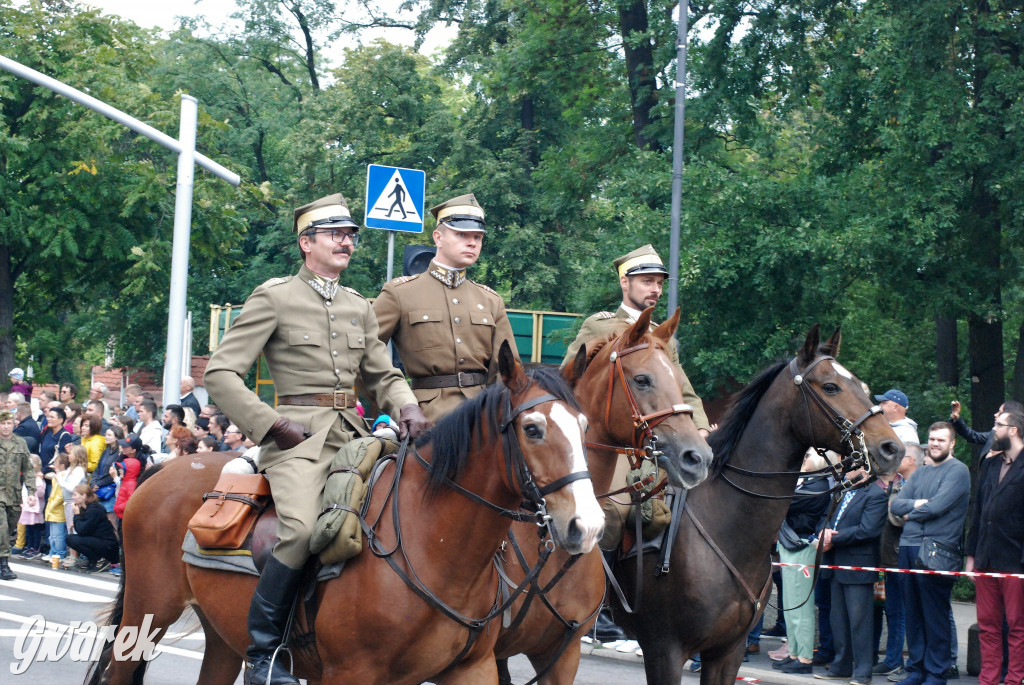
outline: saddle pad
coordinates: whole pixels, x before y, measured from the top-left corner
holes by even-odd
[[[182,549],[183,553],[182,560],[186,563],[199,568],[242,573],[256,576],[260,575],[253,560],[251,550],[245,548],[237,550],[207,549],[200,548],[192,533],[188,531],[183,542]],[[317,582],[322,582],[339,576],[344,566],[343,562],[322,567],[317,574]]]

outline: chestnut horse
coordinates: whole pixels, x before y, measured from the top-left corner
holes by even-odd
[[[503,383],[489,387],[448,415],[410,449],[408,458],[391,465],[372,492],[366,520],[374,525],[366,550],[348,562],[341,576],[316,586],[316,617],[310,622],[300,601],[292,635],[315,637],[294,641],[295,674],[311,683],[417,684],[429,679],[439,683],[497,683],[493,649],[498,630],[488,629],[490,618],[501,610],[494,556],[523,500],[533,502],[537,511],[522,514],[549,524],[553,540],[574,554],[589,551],[601,536],[603,517],[586,471],[583,435],[585,420],[568,386],[555,371],[542,368],[523,370],[504,343],[498,358]],[[199,684],[231,684],[237,676],[248,641],[245,616],[258,579],[249,575],[194,567],[183,562],[181,548],[188,521],[217,480],[220,465],[211,460],[205,470],[191,470],[188,459],[171,461],[135,492],[124,515],[124,575],[109,623],[120,631],[140,625],[148,614],[158,640],[186,607],[193,606],[205,632],[206,643]],[[122,684],[141,681],[145,664],[113,660],[109,643],[88,682]]]
[[[765,606],[771,570],[770,547],[786,513],[795,488],[803,455],[809,447],[827,448],[844,456],[844,469],[865,463],[874,474],[894,472],[905,450],[888,423],[865,394],[860,381],[836,361],[840,344],[839,328],[819,350],[819,328],[813,326],[796,358],[765,370],[737,396],[727,416],[709,439],[716,455],[711,477],[688,493],[672,550],[668,574],[655,575],[661,568],[657,554],[645,554],[641,602],[637,614],[616,613],[619,620],[635,633],[643,650],[647,682],[651,685],[679,685],[685,659],[699,650],[702,658],[701,685],[733,685],[744,655],[746,636]],[[632,562],[615,569],[628,598],[636,580]]]
[[[677,487],[690,488],[705,480],[714,455],[692,421],[692,409],[685,405],[676,375],[665,349],[678,325],[680,309],[667,321],[650,331],[651,307],[634,324],[616,336],[587,343],[563,372],[589,420],[588,443],[589,466],[595,489],[600,495],[621,487],[625,483],[612,483],[619,452],[632,449],[641,454],[653,435],[659,460]],[[514,617],[527,604],[526,615],[509,629],[503,628],[495,650],[503,682],[509,682],[506,658],[524,652],[530,659],[542,685],[572,684],[580,661],[580,637],[590,628],[604,599],[605,579],[599,550],[595,549],[576,561],[562,574],[562,568],[571,558],[563,549],[552,553],[539,577],[538,586],[544,588],[557,581],[542,597],[525,597],[512,605]],[[514,524],[511,530],[529,567],[537,564],[536,536],[526,524]],[[508,545],[504,555],[508,576],[516,583],[521,582],[526,572]],[[629,494],[618,494],[615,498],[628,503]]]

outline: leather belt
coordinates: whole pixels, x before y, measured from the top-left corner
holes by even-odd
[[[277,405],[327,407],[339,410],[356,408],[357,398],[354,394],[344,391],[336,391],[332,393],[324,393],[283,396],[277,398]]]
[[[410,381],[412,389],[433,389],[455,387],[465,388],[483,385],[487,382],[488,376],[487,372],[460,372],[456,374],[414,378]]]

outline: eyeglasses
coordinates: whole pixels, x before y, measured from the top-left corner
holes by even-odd
[[[994,425],[998,427],[1010,427],[1010,424],[995,422],[995,424]]]
[[[306,235],[311,236],[320,234],[329,235],[334,242],[340,244],[344,243],[346,238],[350,240],[353,247],[358,245],[361,237],[359,233],[347,231],[340,229],[328,228],[307,231]]]

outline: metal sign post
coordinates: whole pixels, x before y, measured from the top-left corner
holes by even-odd
[[[182,93],[179,140],[175,140],[162,132],[117,109],[62,82],[0,55],[0,67],[18,76],[43,86],[115,121],[179,154],[178,162],[168,321],[167,350],[164,379],[163,405],[180,402],[180,385],[184,328],[193,185],[194,165],[198,165],[234,186],[240,185],[240,176],[195,151],[197,120],[197,99]]]
[[[672,316],[678,304],[680,247],[681,197],[682,182],[685,112],[687,43],[688,21],[688,6],[686,2],[680,2],[677,35],[677,44],[674,134],[671,218],[667,315]]]

